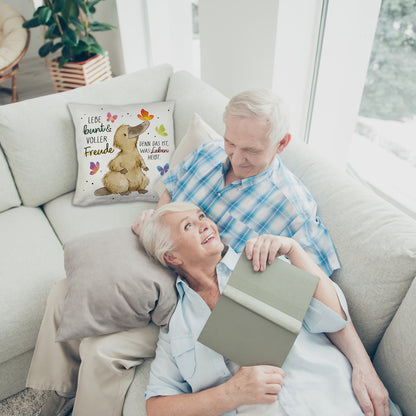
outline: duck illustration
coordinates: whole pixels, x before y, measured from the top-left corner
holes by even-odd
[[[149,178],[142,172],[149,170],[144,161],[137,148],[138,137],[149,128],[150,122],[146,120],[136,126],[122,125],[118,127],[114,135],[113,143],[114,147],[120,148],[120,152],[108,164],[109,171],[103,178],[104,187],[96,190],[94,194],[98,196],[113,194],[127,195],[134,191],[137,191],[142,194],[147,193],[146,187],[149,183]]]

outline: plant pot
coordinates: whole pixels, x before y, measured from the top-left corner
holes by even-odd
[[[56,93],[69,90],[83,86],[89,85],[112,77],[111,68],[107,51],[105,56],[100,55],[96,55],[83,62],[72,62],[66,64],[60,68],[59,65],[58,58],[48,61],[49,68]]]

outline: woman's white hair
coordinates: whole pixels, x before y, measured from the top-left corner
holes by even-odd
[[[245,91],[235,96],[231,99],[226,107],[223,115],[223,119],[226,124],[228,117],[255,118],[262,118],[266,120],[269,126],[268,135],[274,145],[279,143],[289,131],[289,115],[285,104],[281,98],[272,91],[267,89],[257,89]]]
[[[140,235],[140,239],[145,250],[151,257],[162,264],[164,267],[169,267],[164,258],[166,253],[175,249],[175,245],[171,236],[171,230],[163,220],[164,215],[171,212],[180,212],[194,210],[199,210],[199,207],[189,202],[173,202],[162,206],[156,210],[154,214],[144,223]]]

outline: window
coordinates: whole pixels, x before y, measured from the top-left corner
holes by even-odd
[[[416,218],[416,80],[414,76],[414,68],[416,68],[416,9],[414,0],[383,0],[382,2],[367,75],[359,110],[359,115],[351,142],[348,160],[348,170],[371,187],[378,193],[398,206],[410,215]]]

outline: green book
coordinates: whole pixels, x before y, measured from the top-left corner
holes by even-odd
[[[198,341],[238,364],[244,366],[267,364],[281,367],[300,331],[304,317],[318,282],[318,278],[280,259],[276,259],[272,265],[267,265],[265,272],[254,272],[251,261],[246,258],[244,252],[240,257],[239,261],[200,335]]]

